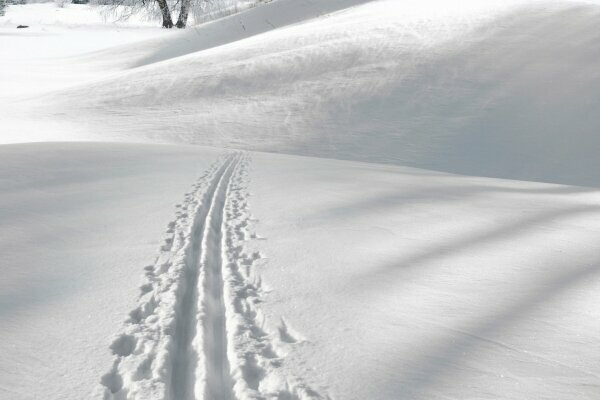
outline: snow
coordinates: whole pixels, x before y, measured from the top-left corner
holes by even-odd
[[[44,2],[22,5],[9,5],[6,14],[2,19],[3,25],[31,25],[31,27],[41,26],[48,28],[63,26],[74,28],[84,26],[94,26],[101,29],[105,29],[111,26],[116,27],[156,27],[156,23],[147,12],[143,13],[133,14],[128,18],[125,17],[129,15],[125,6],[120,6],[115,9],[109,6],[102,6],[86,4],[72,4],[65,2],[60,6],[53,2]]]
[[[597,243],[600,234],[599,43],[600,8],[597,1],[509,1],[277,0],[183,31],[160,29],[143,15],[113,24],[100,6],[39,4],[10,6],[0,24],[0,297],[0,399],[302,399],[595,399],[600,396],[599,333],[600,276]]]
[[[0,222],[0,264],[3,270],[0,285],[0,314],[2,322],[0,332],[0,399],[29,399],[33,398],[86,399],[110,365],[109,341],[124,317],[127,307],[133,307],[143,275],[143,266],[151,264],[176,205],[194,181],[215,159],[219,151],[177,147],[100,144],[64,144],[5,145],[0,147]]]
[[[425,6],[413,8],[403,2],[342,0],[307,5],[292,0],[281,0],[183,32],[118,47],[88,56],[79,70],[103,70],[93,79],[41,96],[11,112],[21,121],[34,119],[49,127],[41,139],[39,125],[25,126],[15,123],[2,141],[54,140],[76,130],[79,140],[145,141],[243,147],[248,149],[404,165],[475,175],[593,186],[600,182],[595,160],[600,147],[597,133],[599,104],[596,94],[600,90],[597,26],[600,21],[597,5],[566,2],[511,2],[485,6],[473,1],[463,8],[442,8],[435,15]]]
[[[285,361],[283,367],[270,367],[267,383],[277,391],[282,381],[301,382],[321,394],[343,399],[390,399],[400,392],[411,398],[452,398],[498,396],[509,399],[527,397],[553,398],[556,392],[566,399],[594,398],[598,395],[597,332],[598,283],[596,242],[600,229],[599,190],[585,188],[451,175],[401,167],[255,153],[249,159],[249,208],[242,215],[252,215],[243,251],[255,269],[247,282],[264,282],[258,294],[261,318],[253,323],[270,333],[268,345]],[[188,242],[158,242],[166,228],[184,233],[195,208],[182,201],[184,192],[200,199],[211,179],[200,180],[196,195],[189,188],[220,152],[203,148],[92,143],[11,145],[2,147],[2,266],[2,355],[0,385],[9,398],[87,398],[110,370],[109,347],[114,349],[121,320],[149,300],[136,293],[148,293],[143,266],[161,266],[175,252],[164,245],[189,246]],[[156,298],[166,302],[164,313],[173,312],[168,291],[156,290]],[[124,377],[138,370],[134,359],[120,369]],[[154,323],[169,323],[167,314],[158,313]],[[128,322],[123,335],[135,336],[135,331]],[[168,274],[162,284],[180,281]],[[182,204],[176,217],[173,221],[174,203]],[[153,262],[157,248],[162,247],[163,255]],[[150,327],[139,331],[152,338]]]
[[[259,245],[269,260],[260,271],[264,281],[277,288],[263,307],[267,319],[276,320],[282,315],[309,340],[288,362],[323,387],[329,387],[329,394],[338,399],[425,399],[502,398],[593,399],[599,395],[598,343],[599,263],[596,245],[600,232],[600,192],[596,189],[451,175],[401,167],[253,154],[252,209],[259,221],[255,230],[268,239]]]

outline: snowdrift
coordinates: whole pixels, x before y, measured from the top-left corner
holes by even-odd
[[[86,130],[88,137],[132,141],[181,142],[405,165],[464,174],[582,185],[600,185],[599,151],[600,101],[600,6],[592,4],[564,2],[510,3],[501,7],[476,7],[470,11],[409,14],[399,1],[366,1],[337,1],[326,3],[331,9],[342,9],[332,14],[323,13],[323,4],[277,1],[178,35],[119,48],[124,71],[97,82],[45,97],[44,104],[54,104],[53,111],[66,114],[60,118]]]
[[[97,140],[89,143],[41,143],[0,145],[0,399],[29,400],[216,398],[313,400],[468,399],[599,399],[600,261],[597,249],[600,232],[599,91],[599,7],[591,2],[461,1],[459,8],[446,1],[281,0],[184,32],[97,26],[93,18],[86,27],[39,25],[26,31],[0,25],[0,122],[0,142]],[[202,144],[272,152],[242,152],[198,146],[149,145],[139,142]],[[567,186],[526,180],[594,186]]]

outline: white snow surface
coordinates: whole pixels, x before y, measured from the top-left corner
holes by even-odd
[[[316,1],[278,0],[183,32],[167,32],[155,38],[68,59],[43,68],[53,82],[64,81],[63,90],[43,91],[33,84],[20,95],[18,90],[11,91],[8,107],[2,109],[10,122],[2,135],[1,141],[95,140],[191,143],[413,166],[465,174],[581,185],[598,185],[600,180],[595,158],[600,150],[599,127],[600,56],[598,34],[600,7],[591,2],[521,1],[485,2],[395,1],[338,0]],[[22,63],[8,61],[6,82],[14,81],[12,70],[21,70]]]
[[[299,398],[384,399],[407,398],[533,398],[589,399],[598,397],[598,310],[600,277],[596,247],[600,228],[600,193],[597,189],[451,175],[395,166],[255,153],[246,156],[248,194],[241,195],[243,205],[224,222],[231,240],[241,240],[242,252],[234,244],[222,253],[233,260],[222,272],[229,343],[237,344],[228,355],[238,398]],[[219,151],[190,147],[63,143],[2,146],[2,303],[0,397],[16,399],[44,398],[61,399],[100,398],[104,386],[127,389],[131,399],[168,397],[176,339],[164,334],[181,317],[181,266],[189,262],[185,251],[200,240],[187,235],[190,220],[209,212],[204,194],[215,184],[214,169],[194,188],[189,186],[215,159]],[[241,204],[233,192],[226,195],[228,208]],[[120,361],[116,370],[111,369],[110,352]],[[248,298],[252,300],[239,310],[234,305]],[[204,354],[199,344],[189,354]],[[199,356],[201,366],[208,356]]]
[[[0,399],[211,400],[276,399],[280,400],[505,399],[596,399],[600,397],[600,263],[597,246],[600,230],[600,32],[600,7],[597,1],[278,0],[184,31],[160,30],[141,17],[112,24],[97,6],[38,4],[11,6],[0,20],[0,307]]]
[[[2,270],[0,285],[0,354],[0,399],[86,399],[110,365],[109,339],[118,329],[128,308],[133,308],[145,265],[153,261],[167,223],[174,214],[174,208],[194,181],[216,159],[217,151],[157,146],[63,143],[65,144],[0,145],[0,222],[0,263]]]

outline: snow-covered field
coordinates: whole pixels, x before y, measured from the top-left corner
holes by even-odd
[[[596,1],[278,0],[183,31],[162,30],[140,16],[113,24],[98,6],[37,4],[10,7],[0,21],[0,251],[0,399],[225,399],[374,399],[597,399],[600,395],[600,257],[597,249],[600,229],[600,5]]]

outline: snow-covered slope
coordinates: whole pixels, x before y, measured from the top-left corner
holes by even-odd
[[[84,28],[41,16],[29,29],[15,30],[15,9],[23,16],[51,5],[16,6],[0,22],[0,141],[5,143],[58,140],[91,142],[0,145],[0,399],[226,400],[599,399],[600,264],[597,248],[600,226],[599,96],[600,90],[600,8],[595,1],[507,1],[277,0],[239,14],[182,32],[137,27],[99,26],[93,17]]]
[[[597,333],[600,329],[600,261],[596,246],[600,233],[600,191],[574,187],[448,175],[401,167],[257,154],[253,156],[250,208],[259,221],[255,230],[267,239],[258,246],[268,260],[260,272],[264,282],[275,289],[263,307],[267,320],[282,317],[308,340],[285,361],[304,373],[309,382],[321,383],[335,399],[596,399],[600,394],[600,369],[596,361],[600,351]]]
[[[206,390],[227,390],[238,399],[426,399],[503,398],[593,399],[598,397],[599,264],[596,248],[600,229],[600,191],[583,188],[448,175],[403,167],[257,153],[216,159],[220,152],[199,148],[88,143],[0,146],[1,236],[0,327],[0,399],[45,399],[113,398],[144,399],[180,399],[195,391],[198,400]],[[231,378],[218,377],[226,367],[231,369]]]
[[[43,108],[34,110],[38,118],[60,121],[83,130],[79,137],[98,139],[195,143],[406,165],[467,174],[585,185],[600,185],[600,170],[597,166],[600,94],[599,5],[569,2],[520,2],[497,5],[473,5],[464,9],[443,8],[432,14],[433,6],[414,9],[399,1],[370,1],[324,16],[297,21],[317,14],[322,4],[282,0],[167,38],[119,48],[121,59],[113,53],[98,53],[96,60],[121,60],[124,71],[103,80],[43,97]],[[328,3],[332,9],[359,3],[339,0]]]

